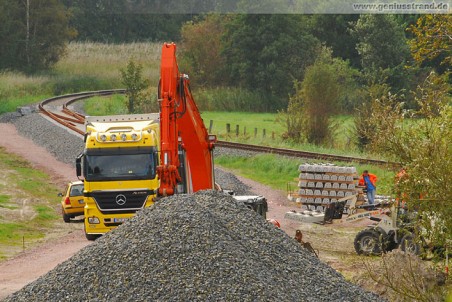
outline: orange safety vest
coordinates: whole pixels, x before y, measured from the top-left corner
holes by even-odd
[[[369,173],[368,172],[368,176],[370,181],[376,189],[377,176],[375,174]],[[365,186],[366,184],[364,179],[364,175],[361,175],[360,179],[359,180],[359,185],[361,186]]]

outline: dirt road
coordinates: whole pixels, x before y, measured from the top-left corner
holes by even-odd
[[[46,241],[37,246],[26,251],[9,260],[0,263],[0,300],[15,291],[52,269],[58,264],[69,258],[82,248],[91,243],[85,239],[82,229],[82,223],[77,223],[65,224],[61,222],[56,225],[55,232],[46,236]],[[75,176],[74,168],[72,166],[59,162],[45,149],[35,144],[29,139],[23,137],[18,134],[14,125],[0,123],[0,147],[4,147],[7,152],[16,154],[26,159],[36,168],[44,171],[51,176],[52,181],[62,188],[69,181],[74,180]]]

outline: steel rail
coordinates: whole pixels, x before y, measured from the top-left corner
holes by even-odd
[[[255,152],[262,153],[266,153],[275,154],[293,157],[312,159],[328,160],[332,161],[351,162],[363,163],[368,164],[387,165],[394,166],[398,164],[382,160],[370,159],[356,157],[336,155],[322,153],[310,152],[298,150],[277,148],[265,146],[252,145],[233,142],[217,141],[216,146],[225,148],[236,149]]]
[[[121,94],[125,93],[125,89],[113,89],[111,90],[106,90],[83,92],[79,93],[69,94],[58,96],[43,100],[38,106],[41,112],[57,122],[74,131],[84,136],[85,132],[77,128],[73,123],[83,124],[85,116],[81,114],[68,109],[69,105],[76,101],[97,96],[105,96],[115,94]],[[67,114],[73,117],[73,118],[66,117],[60,114],[51,112],[51,111],[46,109],[45,106],[53,102],[61,100],[68,98],[70,99],[64,103],[62,111]]]
[[[113,89],[111,90],[107,90],[84,92],[53,97],[43,101],[38,105],[41,112],[53,119],[57,122],[73,130],[84,136],[85,132],[77,128],[73,123],[84,124],[85,116],[68,108],[69,105],[75,102],[95,96],[105,96],[115,94],[121,94],[125,93],[125,89]],[[329,154],[303,151],[299,150],[278,148],[224,141],[218,140],[215,146],[219,147],[249,151],[260,153],[267,153],[293,157],[311,159],[316,159],[332,161],[351,162],[392,166],[398,166],[397,163],[380,160]],[[65,98],[69,98],[69,100],[63,104],[62,112],[72,117],[67,117],[50,111],[45,109],[45,106],[51,103]]]

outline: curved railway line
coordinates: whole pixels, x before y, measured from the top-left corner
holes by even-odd
[[[111,90],[106,90],[86,92],[58,96],[47,99],[41,102],[38,106],[41,112],[57,122],[84,136],[84,126],[85,116],[68,108],[73,103],[78,101],[96,96],[107,96],[115,94],[122,94],[126,91],[123,89],[115,89]],[[366,164],[388,165],[393,166],[398,164],[381,160],[327,154],[288,149],[277,148],[223,141],[217,141],[216,146],[220,147],[250,151],[260,153],[268,153],[294,157],[310,159],[318,159],[331,161],[354,162]]]

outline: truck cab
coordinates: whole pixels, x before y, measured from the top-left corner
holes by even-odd
[[[134,215],[136,211],[153,204],[153,200],[159,187],[159,183],[156,173],[156,168],[159,163],[158,151],[159,141],[159,119],[158,114],[143,114],[145,115],[104,116],[86,117],[85,123],[86,127],[84,152],[76,159],[77,176],[82,176],[84,180],[84,198],[85,204],[84,213],[85,217],[84,222],[85,232],[87,239],[93,240],[121,224]]]

